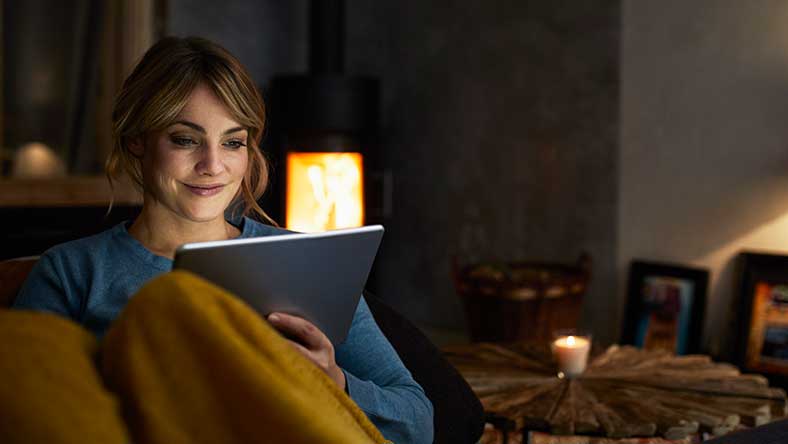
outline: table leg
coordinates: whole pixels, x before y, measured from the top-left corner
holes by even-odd
[[[485,412],[485,422],[493,425],[494,428],[501,431],[503,437],[502,444],[508,444],[509,434],[510,432],[515,430],[516,425],[514,421],[508,418],[491,413]],[[523,440],[523,444],[526,442]]]

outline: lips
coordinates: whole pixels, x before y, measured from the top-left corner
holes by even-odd
[[[225,185],[221,184],[199,185],[195,185],[183,184],[194,194],[200,196],[212,196],[219,193],[224,189]]]

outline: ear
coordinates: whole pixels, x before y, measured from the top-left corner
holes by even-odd
[[[128,148],[131,153],[136,157],[141,158],[144,153],[144,146],[143,139],[140,135],[139,137],[130,138],[127,143]]]

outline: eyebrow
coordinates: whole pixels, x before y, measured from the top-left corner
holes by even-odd
[[[183,120],[178,120],[172,124],[181,124],[191,128],[203,134],[206,134],[206,130],[201,126],[195,123],[189,121]],[[222,135],[226,135],[240,131],[246,130],[246,128],[238,126],[240,127],[234,127],[227,130],[222,133]]]

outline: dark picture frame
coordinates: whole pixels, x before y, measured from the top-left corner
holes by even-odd
[[[737,364],[743,371],[765,374],[774,384],[783,385],[788,381],[788,256],[768,253],[742,252],[739,256],[739,299],[736,305],[738,322],[737,335]]]
[[[699,353],[704,319],[709,274],[708,270],[681,265],[637,260],[633,260],[630,265],[627,290],[627,299],[622,338],[622,343],[646,349],[661,349],[670,351],[678,355]]]

